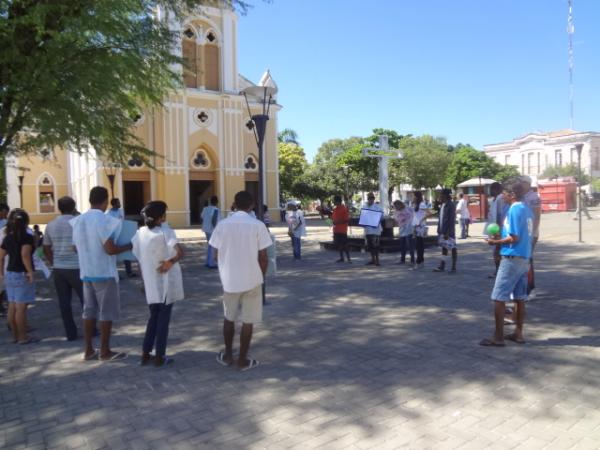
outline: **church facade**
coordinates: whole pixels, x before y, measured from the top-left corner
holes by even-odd
[[[101,185],[114,192],[114,197],[121,199],[126,216],[136,216],[147,201],[158,199],[165,201],[169,207],[168,220],[172,226],[181,227],[198,223],[202,207],[212,195],[217,195],[222,209],[229,210],[236,192],[246,190],[258,197],[258,154],[254,132],[242,90],[255,84],[237,73],[237,14],[227,9],[206,7],[183,22],[171,24],[181,37],[174,51],[185,59],[187,70],[181,69],[184,87],[165,99],[164,106],[141,114],[135,120],[135,133],[147,147],[156,153],[152,169],[132,157],[124,167],[93,157],[93,151],[86,155],[60,150],[38,157],[13,157],[7,160],[7,182],[9,207],[14,208],[20,205],[30,213],[32,223],[47,223],[59,214],[56,201],[62,196],[69,195],[76,200],[78,209],[83,212],[89,207],[88,196],[91,187]],[[279,189],[277,147],[277,114],[281,107],[276,103],[271,105],[264,145],[264,185],[263,198],[270,209],[278,209]],[[267,70],[257,85],[277,88],[275,83]],[[261,111],[260,99],[248,97],[252,114]]]

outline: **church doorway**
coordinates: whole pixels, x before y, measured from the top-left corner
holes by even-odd
[[[207,180],[189,180],[189,198],[190,218],[190,222],[192,225],[200,223],[200,218],[201,212],[206,202],[210,201],[210,197],[214,194],[214,182]]]
[[[150,194],[150,181],[123,181],[123,205],[125,216],[131,216],[132,219],[138,219],[142,209],[149,200]]]

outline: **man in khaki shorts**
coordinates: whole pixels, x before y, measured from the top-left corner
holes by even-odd
[[[218,263],[219,273],[224,292],[223,296],[224,314],[223,334],[225,343],[225,351],[217,354],[217,362],[227,367],[234,363],[232,349],[236,321],[241,321],[240,348],[237,364],[240,370],[250,370],[260,365],[257,360],[247,357],[253,331],[253,324],[262,322],[262,289],[263,277],[268,265],[267,248],[273,244],[265,224],[249,215],[255,205],[251,194],[245,191],[240,191],[235,195],[234,202],[236,212],[218,223],[208,244],[214,249],[214,257]]]

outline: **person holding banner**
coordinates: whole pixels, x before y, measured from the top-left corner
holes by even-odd
[[[375,223],[368,225],[364,225],[367,250],[370,252],[371,260],[366,263],[366,265],[371,265],[380,266],[379,258],[380,238],[382,232],[381,221],[383,214],[383,210],[379,205],[375,203],[375,196],[373,193],[369,193],[367,197],[367,203],[363,210],[372,211],[380,218]],[[361,216],[363,216],[362,211],[361,212]]]
[[[121,206],[120,200],[117,198],[112,198],[110,202],[111,208],[107,210],[106,214],[111,216],[124,222],[125,218],[124,212]],[[132,270],[131,260],[125,259],[124,258],[123,262],[125,269],[126,275],[131,278],[138,276]]]
[[[122,221],[104,213],[108,205],[108,190],[100,186],[96,186],[90,190],[89,200],[91,207],[88,211],[72,219],[70,223],[73,228],[73,242],[77,249],[80,269],[80,277],[83,282],[84,302],[83,312],[85,349],[83,359],[87,361],[99,359],[103,361],[114,361],[126,358],[127,354],[120,352],[113,352],[110,347],[110,337],[113,321],[118,319],[120,315],[119,277],[116,265],[116,255],[133,249],[131,243],[124,245],[115,244],[116,237],[120,232],[122,225]],[[101,340],[100,352],[94,349],[92,342],[97,320],[100,322]]]

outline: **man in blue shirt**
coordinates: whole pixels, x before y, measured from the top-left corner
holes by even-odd
[[[525,300],[527,296],[527,276],[532,249],[533,229],[533,216],[530,209],[522,201],[525,191],[523,184],[517,178],[508,180],[503,186],[504,199],[510,206],[502,227],[501,236],[490,236],[487,241],[489,245],[501,244],[500,252],[501,260],[491,297],[494,303],[495,330],[494,337],[481,340],[480,345],[501,347],[505,346],[504,338],[520,344],[524,343],[523,332],[523,325],[525,313]],[[515,301],[516,325],[515,332],[505,336],[504,331],[505,302]]]

